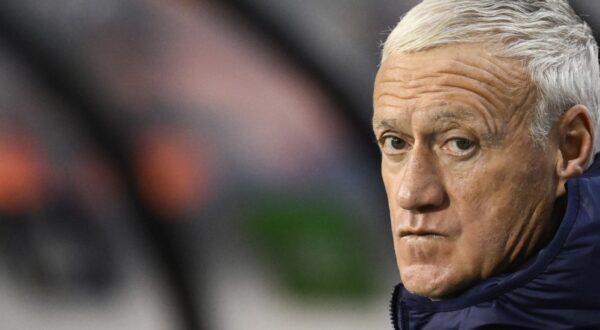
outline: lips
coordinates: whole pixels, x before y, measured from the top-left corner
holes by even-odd
[[[439,214],[394,214],[392,224],[394,228],[395,237],[399,239],[408,238],[442,238],[454,240],[458,238],[461,232],[460,223],[447,215]]]
[[[419,237],[424,238],[444,238],[449,236],[444,233],[440,231],[435,230],[419,229],[400,229],[399,234],[400,238],[408,238],[410,237],[415,238]]]

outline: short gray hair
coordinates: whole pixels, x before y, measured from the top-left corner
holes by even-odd
[[[390,55],[413,53],[445,45],[464,43],[480,43],[494,47],[498,55],[523,60],[537,91],[537,97],[533,123],[530,129],[532,138],[541,146],[545,146],[549,132],[562,114],[572,106],[579,104],[585,105],[588,109],[596,132],[598,127],[600,72],[598,61],[598,47],[590,28],[573,10],[566,0],[424,0],[407,13],[389,35],[383,47],[382,62]],[[600,142],[600,134],[596,134],[592,156],[597,152]]]

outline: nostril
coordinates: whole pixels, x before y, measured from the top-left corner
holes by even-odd
[[[406,180],[400,184],[396,195],[399,206],[407,210],[422,212],[427,212],[441,208],[442,208],[449,202],[447,194],[443,183],[433,177],[431,177],[425,180],[411,180],[413,181]]]
[[[442,207],[447,200],[447,196],[444,184],[434,157],[428,147],[423,144],[416,143],[414,148],[409,154],[407,160],[397,178],[396,195],[398,205],[406,210],[417,211],[430,210]]]
[[[421,206],[414,210],[418,213],[429,213],[434,212],[445,209],[448,207],[450,202],[448,197],[445,193],[442,200],[429,204],[425,204]]]

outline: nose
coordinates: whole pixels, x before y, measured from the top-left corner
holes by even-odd
[[[443,181],[432,155],[426,151],[415,148],[408,157],[401,175],[397,183],[396,199],[400,207],[407,210],[421,212],[437,209],[443,206],[447,198],[447,196]]]

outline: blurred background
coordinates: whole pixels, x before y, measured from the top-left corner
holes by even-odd
[[[48,2],[32,0],[0,1],[0,318],[5,329],[389,329],[388,306],[391,290],[398,280],[389,231],[386,198],[379,175],[379,153],[370,129],[372,84],[378,64],[380,43],[402,14],[418,1],[306,0],[212,0],[59,0]]]
[[[394,1],[144,0],[59,0],[55,1],[17,0],[0,3],[0,318],[7,329],[388,329],[388,300],[397,276],[388,226],[386,201],[378,171],[379,155],[370,128],[372,82],[377,68],[380,41],[411,3]]]

